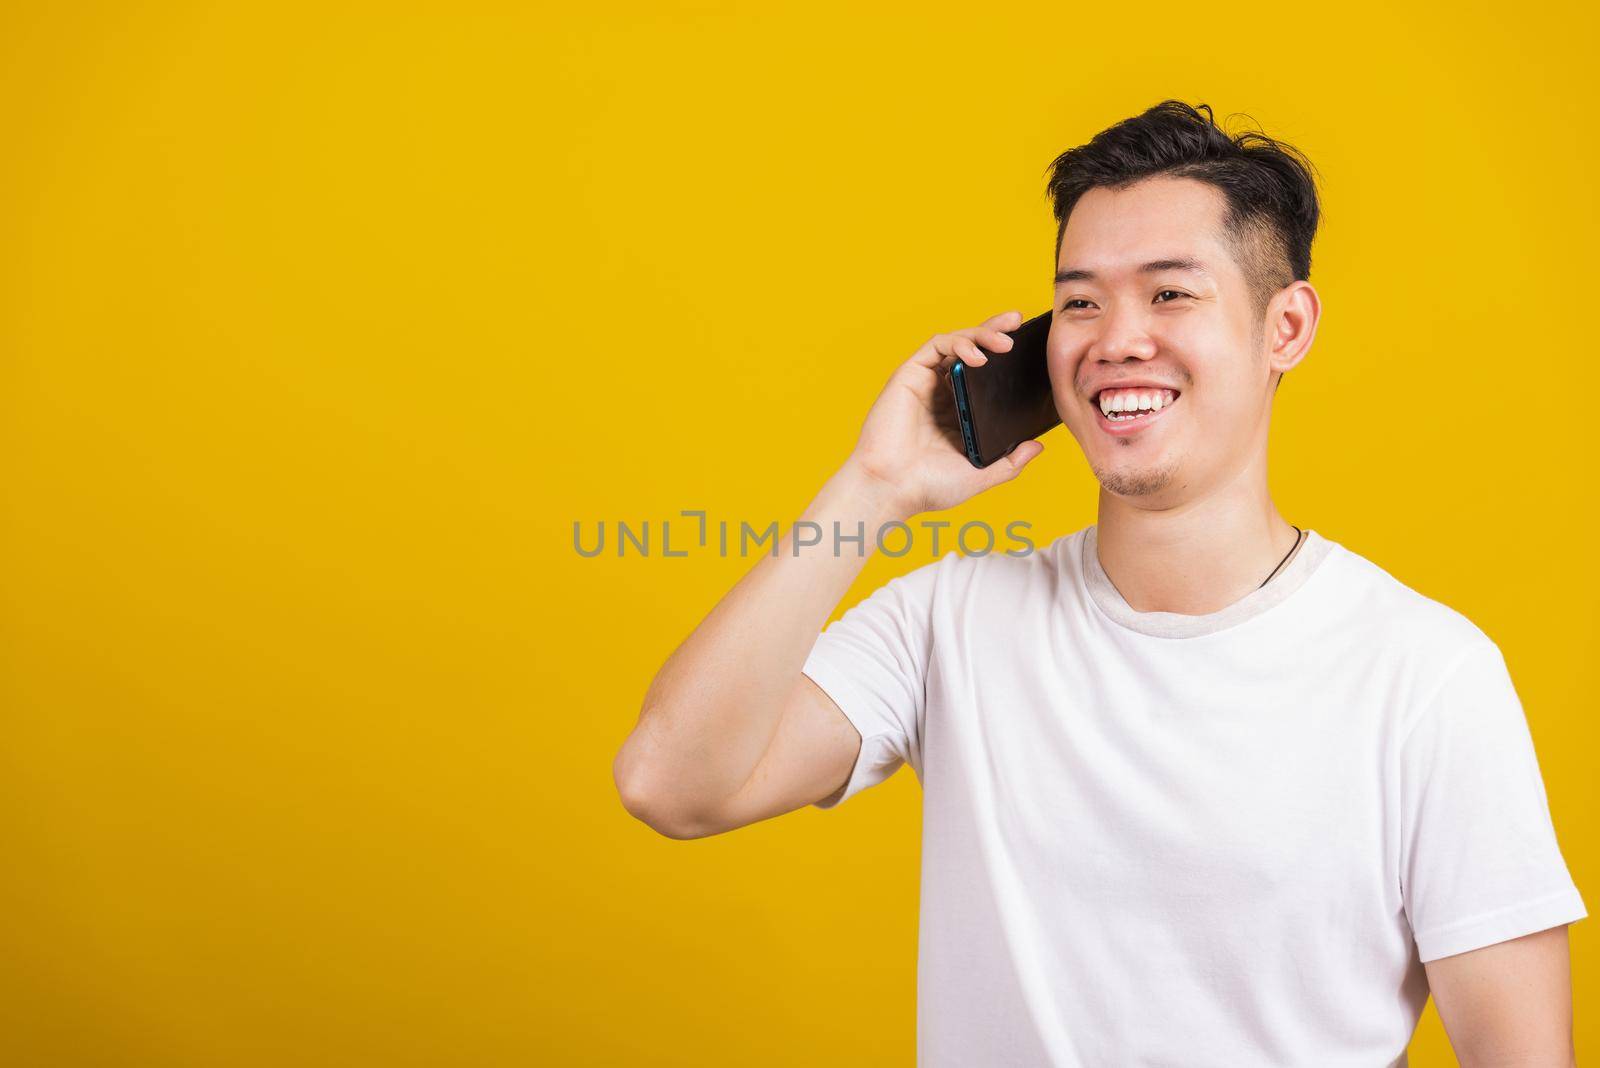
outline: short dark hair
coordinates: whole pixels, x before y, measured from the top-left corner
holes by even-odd
[[[1057,224],[1055,255],[1059,257],[1067,221],[1077,201],[1093,187],[1123,189],[1156,175],[1199,180],[1220,189],[1227,199],[1222,232],[1245,276],[1259,326],[1273,293],[1297,280],[1309,280],[1312,244],[1320,216],[1313,164],[1296,148],[1253,130],[1230,135],[1216,125],[1209,105],[1192,106],[1170,98],[1095,135],[1088,143],[1061,154],[1050,166],[1049,191]]]

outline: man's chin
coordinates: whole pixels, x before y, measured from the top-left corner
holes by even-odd
[[[1146,498],[1158,495],[1172,488],[1177,482],[1177,464],[1164,466],[1124,467],[1105,469],[1094,468],[1094,473],[1100,485],[1107,492],[1124,498]]]

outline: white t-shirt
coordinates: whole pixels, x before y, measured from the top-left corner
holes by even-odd
[[[847,786],[816,806],[829,809],[910,763],[923,789],[917,1045],[919,1066],[1001,1065],[1370,1068],[1400,1065],[1429,993],[1422,963],[1581,919],[1588,914],[1559,849],[1527,721],[1498,646],[1463,615],[1406,587],[1377,565],[1312,531],[1274,579],[1224,610],[1204,616],[1134,612],[1104,574],[1091,525],[1025,557],[946,555],[882,586],[824,630],[803,668],[859,729],[864,744]]]

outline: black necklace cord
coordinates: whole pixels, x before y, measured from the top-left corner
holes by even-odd
[[[1294,528],[1297,533],[1297,539],[1295,544],[1286,555],[1261,584],[1258,589],[1264,587],[1268,581],[1277,574],[1299,546],[1304,534],[1302,530],[1296,526]]]

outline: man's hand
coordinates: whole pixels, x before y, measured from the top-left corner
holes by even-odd
[[[986,489],[1012,479],[1044,447],[1036,440],[1023,441],[1008,455],[979,470],[965,456],[947,375],[957,358],[969,366],[980,366],[987,361],[978,343],[999,354],[1012,347],[1012,339],[1003,332],[1021,326],[1021,312],[1010,311],[990,318],[981,326],[933,336],[895,370],[866,417],[860,436],[847,464],[882,486],[894,504],[892,510],[903,519],[925,512],[950,508]]]

